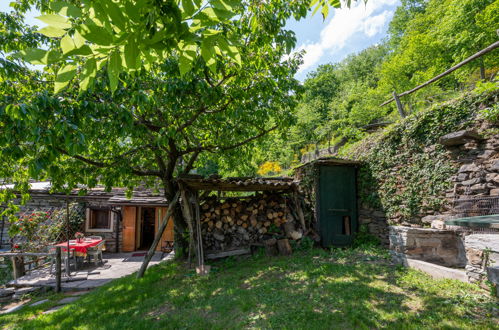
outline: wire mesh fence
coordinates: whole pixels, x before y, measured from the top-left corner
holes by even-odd
[[[453,201],[453,218],[461,218],[479,216],[499,214],[499,196],[462,196]]]

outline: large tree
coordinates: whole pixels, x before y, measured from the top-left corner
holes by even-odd
[[[139,184],[154,185],[163,191],[167,199],[171,200],[178,190],[176,179],[179,175],[188,173],[207,154],[216,154],[220,157],[231,157],[236,149],[240,160],[244,159],[244,148],[280,125],[289,124],[291,108],[295,105],[299,83],[293,77],[300,62],[300,55],[288,56],[295,40],[292,32],[283,29],[286,20],[294,11],[285,1],[275,1],[264,6],[251,4],[238,7],[238,19],[224,22],[212,27],[215,35],[220,34],[239,42],[240,64],[237,64],[222,51],[217,50],[214,58],[203,56],[203,47],[192,53],[193,58],[189,72],[180,72],[182,54],[173,52],[162,60],[128,73],[116,71],[112,62],[106,64],[92,76],[93,83],[84,91],[77,89],[82,80],[76,80],[71,72],[81,66],[78,58],[61,65],[60,61],[47,62],[46,73],[35,74],[28,70],[23,78],[10,73],[2,76],[0,107],[0,175],[5,181],[17,184],[16,188],[22,190],[27,188],[28,179],[52,180],[53,190],[69,190],[80,185],[90,188],[103,183],[106,187],[123,186],[131,189]],[[175,221],[177,243],[183,246],[184,221],[177,210]],[[64,80],[68,87],[54,94],[53,86],[61,83],[60,77],[64,72],[73,79]],[[87,58],[82,71],[99,64]],[[254,29],[250,23],[257,18],[259,29]]]

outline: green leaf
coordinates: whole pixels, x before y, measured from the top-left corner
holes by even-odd
[[[73,40],[69,35],[66,35],[60,40],[60,44],[63,54],[67,54],[68,53],[76,48],[75,44]]]
[[[119,52],[115,51],[111,53],[108,63],[108,74],[110,85],[111,90],[113,93],[117,89],[120,70],[121,68],[121,57]]]
[[[124,50],[125,62],[127,68],[132,69],[136,69],[137,67],[137,58],[139,54],[139,50],[137,45],[135,39],[132,37],[125,46]]]
[[[200,12],[200,17],[205,16],[212,20],[217,21],[222,21],[227,20],[233,17],[235,14],[231,12],[224,10],[209,7],[204,9],[204,10]],[[196,17],[198,16],[197,14]]]
[[[54,91],[56,94],[66,87],[76,74],[76,69],[77,69],[76,65],[72,64],[67,64],[59,70],[57,74],[57,76],[55,80]]]
[[[179,61],[179,68],[181,76],[183,76],[188,72],[191,70],[193,64],[189,57],[184,53],[180,56]]]
[[[65,30],[55,27],[51,26],[47,26],[37,31],[36,32],[40,33],[48,37],[62,37],[66,32]]]
[[[192,0],[182,0],[182,7],[184,14],[185,17],[189,17],[194,13],[196,9],[193,4]]]
[[[50,3],[49,7],[54,11],[64,16],[74,17],[75,18],[79,18],[83,15],[81,10],[73,4],[61,1],[57,1],[57,2]]]
[[[45,23],[49,26],[58,28],[62,29],[66,29],[71,28],[71,25],[66,18],[60,15],[56,14],[47,14],[36,17],[36,18]]]
[[[329,12],[329,7],[327,4],[323,6],[321,12],[321,13],[324,21],[327,17]]]
[[[201,54],[206,64],[210,70],[214,73],[216,73],[216,58],[215,60],[216,54],[215,50],[209,41],[204,40],[201,46]]]
[[[114,24],[119,30],[124,31],[126,28],[126,20],[124,16],[123,17],[122,9],[119,8],[117,4],[110,0],[106,0],[101,2],[106,11],[106,14],[111,18],[112,24]]]
[[[81,25],[79,31],[83,38],[90,42],[98,45],[107,46],[112,44],[113,40],[113,36],[103,27],[98,26],[89,19],[88,18],[87,24]]]
[[[86,61],[86,62],[83,68],[83,69],[80,82],[80,89],[83,90],[87,90],[92,81],[96,75],[97,71],[97,67],[95,58],[91,58]]]
[[[226,11],[232,12],[233,9],[231,3],[230,5],[229,1],[217,0],[211,0],[210,3],[214,8],[219,9]]]
[[[73,37],[73,38],[76,48],[80,48],[81,47],[85,44],[85,40],[78,31],[75,31]]]
[[[22,59],[34,65],[46,65],[47,63],[48,54],[49,52],[45,50],[39,49],[27,49],[27,50],[20,52],[19,55]]]

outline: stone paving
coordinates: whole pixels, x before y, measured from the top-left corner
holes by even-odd
[[[72,273],[70,278],[63,276],[61,286],[63,291],[78,291],[89,290],[103,285],[115,279],[129,275],[137,271],[140,267],[144,258],[140,253],[103,253],[104,265],[95,266],[93,263],[87,265],[82,269]],[[22,287],[55,287],[55,276],[49,273],[49,268],[44,268],[33,272],[9,283],[9,286]],[[164,254],[158,252],[153,257],[149,265],[149,267],[157,264],[162,261],[173,259],[173,253],[162,255]]]

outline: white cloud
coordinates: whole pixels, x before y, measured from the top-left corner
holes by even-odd
[[[300,68],[299,72],[305,70],[314,65],[319,61],[326,51],[332,51],[342,49],[353,35],[359,33],[363,33],[368,37],[372,37],[381,32],[383,27],[391,17],[394,11],[386,10],[379,14],[375,14],[385,6],[392,6],[396,4],[398,0],[370,0],[365,6],[363,1],[356,2],[350,9],[344,8],[335,10],[333,17],[320,33],[320,40],[315,43],[306,43],[298,47],[297,51],[306,50],[306,53],[303,58],[304,62]]]

